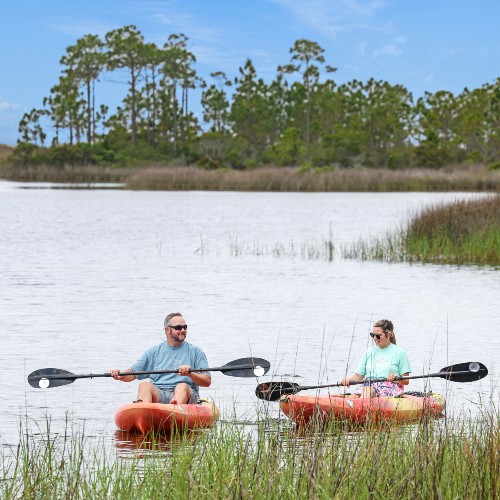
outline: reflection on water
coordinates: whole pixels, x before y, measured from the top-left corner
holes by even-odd
[[[145,459],[149,457],[161,455],[169,456],[173,448],[178,447],[194,446],[201,432],[207,431],[189,431],[181,433],[172,433],[174,434],[153,432],[145,434],[138,433],[119,430],[116,430],[114,434],[114,445],[118,453],[118,457],[124,459]]]
[[[355,451],[373,435],[383,439],[385,433],[389,440],[395,439],[395,435],[415,439],[428,439],[430,435],[439,436],[445,433],[462,433],[462,426],[448,426],[444,415],[423,417],[412,421],[387,421],[356,423],[347,420],[311,421],[307,426],[298,426],[288,420],[282,421],[274,421],[272,425],[263,427],[267,442],[272,443],[283,451],[283,456],[310,456],[318,448],[325,448],[337,449],[340,456],[350,451]]]

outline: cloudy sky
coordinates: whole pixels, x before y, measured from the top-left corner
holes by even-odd
[[[0,19],[0,143],[14,145],[18,137],[18,124],[24,112],[40,106],[61,74],[60,59],[67,47],[86,34],[103,35],[111,30],[131,24],[137,26],[147,41],[162,46],[171,33],[184,33],[189,39],[189,48],[197,58],[196,70],[208,81],[213,71],[223,71],[232,79],[248,57],[252,60],[259,76],[269,82],[275,77],[277,66],[289,62],[289,50],[296,40],[303,38],[317,42],[325,50],[326,63],[339,69],[333,76],[338,83],[373,78],[403,85],[419,98],[426,91],[448,90],[456,94],[466,88],[475,88],[500,78],[500,0],[417,0],[81,0],[6,0],[2,5]],[[99,101],[117,105],[126,90],[125,76],[105,75],[97,90]]]

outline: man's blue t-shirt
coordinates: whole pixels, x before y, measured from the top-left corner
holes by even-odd
[[[356,373],[363,375],[366,379],[379,378],[386,378],[390,373],[394,373],[399,376],[411,372],[410,364],[406,353],[403,349],[396,345],[391,343],[388,347],[382,348],[375,346],[369,349],[365,352],[356,369]]]
[[[133,372],[142,371],[167,370],[177,370],[182,365],[189,365],[193,371],[202,368],[208,368],[208,362],[205,353],[198,347],[185,342],[179,347],[172,347],[165,341],[146,350],[138,360],[132,364],[131,368]],[[173,389],[178,384],[183,382],[188,384],[195,393],[199,396],[199,389],[189,377],[185,376],[181,376],[177,373],[170,374],[135,375],[137,379],[144,379],[149,378],[154,385],[162,389]],[[210,372],[203,372],[210,376]]]

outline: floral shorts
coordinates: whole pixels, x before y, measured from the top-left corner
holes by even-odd
[[[381,382],[370,382],[366,381],[361,385],[353,392],[356,394],[361,394],[364,386],[372,386],[375,391],[376,396],[382,397],[387,396],[393,397],[397,397],[403,394],[404,390],[402,385],[394,382],[385,381]]]

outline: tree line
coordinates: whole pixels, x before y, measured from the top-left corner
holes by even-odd
[[[62,73],[39,109],[34,109],[24,115],[19,125],[20,138],[12,156],[16,164],[67,164],[126,165],[178,161],[213,168],[245,169],[265,164],[281,166],[324,167],[439,167],[450,163],[479,162],[497,165],[500,160],[500,79],[472,90],[466,89],[458,95],[442,90],[416,99],[404,86],[371,79],[365,82],[354,80],[339,86],[331,76],[337,69],[326,64],[324,50],[318,43],[304,39],[296,41],[290,51],[289,61],[278,67],[274,79],[268,83],[259,77],[251,60],[247,59],[233,80],[220,71],[212,73],[208,83],[195,70],[196,56],[188,48],[188,36],[172,33],[162,47],[147,42],[137,27],[130,25],[108,32],[103,39],[96,35],[86,35],[67,48],[61,60]],[[120,105],[112,115],[107,105],[96,105],[100,79],[105,72],[112,74],[119,71],[126,73],[128,89]],[[193,114],[191,97],[196,88],[201,94],[202,122]],[[46,124],[56,131],[51,143],[47,144]]]

